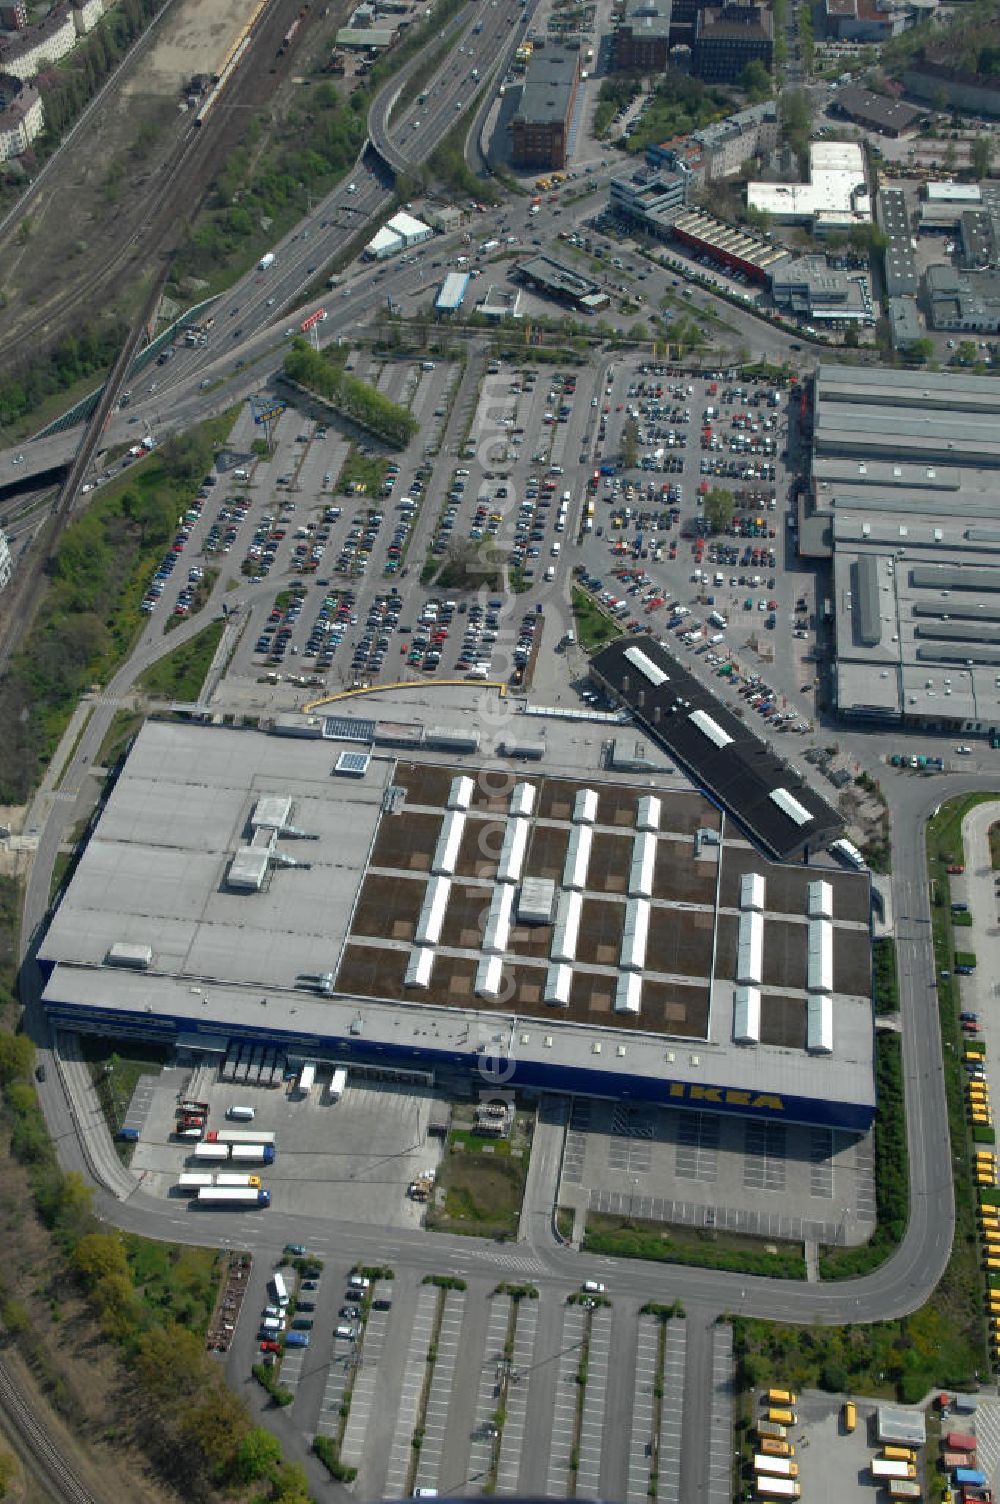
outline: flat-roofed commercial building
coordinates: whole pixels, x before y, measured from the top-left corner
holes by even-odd
[[[474,750],[443,755],[413,738],[405,752],[379,745],[376,729],[345,714],[305,737],[149,721],[139,733],[46,935],[40,958],[45,974],[44,1004],[55,1026],[151,1039],[213,1060],[248,1045],[432,1083],[439,1072],[480,1079],[484,1053],[499,1059],[504,1086],[533,1093],[554,1090],[866,1131],[874,1108],[868,876],[823,867],[829,891],[817,916],[813,890],[819,869],[776,862],[763,854],[719,805],[675,776],[649,796],[657,752],[641,778],[610,777],[573,722],[547,720],[546,765],[505,778],[506,764],[486,765]],[[349,781],[330,777],[343,740],[357,748],[360,737],[370,754],[363,773]],[[793,827],[816,810],[800,789],[789,787],[773,815]],[[585,828],[589,858],[564,887],[570,840]],[[261,854],[259,881],[232,881],[247,850]],[[820,1036],[811,1020],[817,994],[831,999],[831,1028]],[[811,925],[827,925],[820,964],[811,957]],[[506,859],[501,869],[505,833],[516,827]]]
[[[876,720],[904,721],[949,733],[988,734],[1000,725],[1000,527],[997,523],[996,495],[1000,465],[1000,392],[990,379],[974,376],[896,371],[890,384],[881,372],[822,364],[817,372],[810,508],[827,523],[832,557],[830,608],[836,631],[836,702],[842,714]]]
[[[569,132],[580,76],[580,51],[547,46],[543,51],[535,51],[528,66],[520,100],[511,123],[512,141],[512,159],[515,166],[560,169],[566,165]]]

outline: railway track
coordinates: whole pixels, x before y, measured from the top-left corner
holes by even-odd
[[[299,0],[270,0],[240,65],[201,130],[191,123],[143,190],[143,212],[113,243],[108,254],[77,280],[62,278],[51,299],[32,303],[30,319],[22,329],[4,335],[4,355],[8,366],[37,354],[39,345],[78,319],[80,307],[116,306],[122,286],[146,273],[152,258],[169,255],[201,204],[223,159],[240,142],[249,110],[256,109],[272,84],[269,69],[288,21],[297,14]]]
[[[104,1504],[90,1493],[65,1459],[20,1393],[18,1386],[4,1364],[0,1360],[0,1410],[13,1435],[28,1456],[32,1469],[51,1498],[69,1504]]]

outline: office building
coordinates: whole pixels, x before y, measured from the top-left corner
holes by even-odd
[[[706,82],[737,84],[749,62],[758,61],[770,72],[773,65],[773,19],[771,11],[760,5],[749,3],[729,3],[718,7],[709,6],[699,11],[696,19],[692,52],[692,73]]]
[[[872,222],[872,208],[862,147],[858,143],[823,140],[810,143],[810,181],[803,183],[749,182],[746,193],[748,206],[767,215],[777,223],[806,225],[817,236],[841,231]]]
[[[612,71],[621,72],[639,71],[656,73],[663,72],[667,65],[671,30],[671,0],[639,0],[627,10],[625,18],[611,37]]]

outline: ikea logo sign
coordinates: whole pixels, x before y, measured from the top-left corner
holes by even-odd
[[[698,1103],[733,1108],[745,1108],[753,1111],[783,1113],[786,1105],[779,1095],[752,1092],[747,1090],[709,1086],[693,1083],[671,1082],[668,1089],[668,1096],[673,1099],[681,1099],[688,1103]]]

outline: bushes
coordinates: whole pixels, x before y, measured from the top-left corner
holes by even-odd
[[[897,969],[895,943],[892,938],[884,937],[875,940],[873,946],[873,983],[875,1010],[877,1014],[885,1014],[899,1011],[898,975]]]
[[[435,1274],[427,1274],[421,1282],[426,1285],[433,1285],[440,1289],[464,1291],[468,1288],[467,1281],[461,1277]]]
[[[879,1033],[876,1042],[876,1078],[877,1106],[875,1124],[876,1203],[877,1215],[876,1230],[867,1244],[851,1249],[828,1249],[820,1256],[820,1278],[833,1280],[857,1277],[878,1266],[892,1253],[904,1236],[909,1214],[909,1187],[905,1108],[902,1074],[902,1049],[900,1036],[894,1033]]]
[[[313,1451],[334,1478],[345,1483],[353,1482],[357,1476],[357,1468],[340,1463],[339,1448],[331,1438],[316,1435],[313,1442]]]

